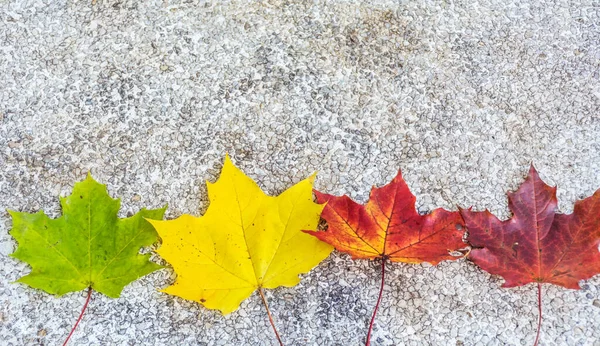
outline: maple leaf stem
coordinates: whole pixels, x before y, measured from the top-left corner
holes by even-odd
[[[370,323],[368,332],[366,340],[365,346],[369,346],[370,345],[371,337],[372,330],[377,312],[378,311],[382,296],[385,280],[385,266],[386,258],[382,258],[381,269],[381,282],[378,299],[375,307],[373,313]]]
[[[93,291],[91,287],[88,288],[87,298],[80,314],[77,320],[63,344],[63,346],[66,346],[71,337],[76,329],[81,320],[85,312],[90,301],[91,296]]]
[[[266,299],[261,286],[258,289],[260,295],[262,299],[262,301],[266,309],[270,323],[277,339],[280,345],[280,346],[284,345],[277,330],[273,319]]]
[[[535,338],[534,346],[537,346],[538,344],[540,333],[542,321],[542,288],[541,283],[538,283],[538,309],[539,313],[537,331],[536,340]]]

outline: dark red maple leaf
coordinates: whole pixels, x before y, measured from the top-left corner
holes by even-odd
[[[590,197],[575,203],[574,212],[570,214],[557,214],[556,188],[549,186],[542,181],[532,164],[527,178],[515,193],[508,193],[509,208],[514,215],[508,220],[502,222],[488,211],[478,212],[462,209],[461,213],[466,223],[468,235],[467,239],[473,248],[468,258],[489,273],[502,276],[505,280],[503,287],[513,287],[533,283],[538,283],[539,316],[537,336],[534,345],[538,342],[542,316],[541,309],[541,283],[549,283],[573,289],[579,289],[579,281],[590,278],[600,272],[600,252],[598,248],[600,241],[600,190]]]

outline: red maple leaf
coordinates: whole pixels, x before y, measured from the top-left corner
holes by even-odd
[[[505,280],[503,287],[513,287],[533,283],[538,283],[539,318],[537,335],[534,345],[538,342],[542,316],[541,309],[541,283],[549,283],[573,289],[579,289],[579,281],[590,278],[600,272],[600,253],[598,247],[600,240],[600,190],[590,197],[575,203],[574,212],[570,214],[557,214],[556,188],[549,186],[542,181],[532,164],[527,178],[515,193],[508,193],[509,208],[514,215],[508,220],[502,222],[488,211],[474,212],[470,210],[461,210],[468,232],[468,241],[473,247],[468,258],[489,273],[502,276]]]
[[[373,323],[381,298],[384,282],[386,261],[413,263],[428,262],[435,265],[443,260],[454,260],[460,258],[452,254],[467,245],[462,240],[464,233],[464,224],[459,212],[452,212],[439,208],[426,215],[421,215],[416,211],[415,204],[416,199],[409,189],[399,172],[392,182],[380,188],[372,187],[370,198],[366,205],[358,204],[346,196],[338,197],[314,191],[319,203],[327,203],[321,215],[327,222],[327,229],[323,231],[305,231],[332,245],[338,250],[349,254],[354,258],[381,260],[382,279],[379,295],[369,328],[366,345],[369,345]]]

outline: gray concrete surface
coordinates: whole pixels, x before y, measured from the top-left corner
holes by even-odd
[[[546,182],[558,184],[559,208],[570,213],[573,202],[600,188],[600,4],[596,1],[479,0],[475,1],[242,1],[160,0],[148,1],[0,0],[0,207],[60,214],[57,195],[67,193],[89,170],[124,202],[122,214],[169,203],[168,218],[185,213],[200,214],[207,204],[204,180],[216,180],[225,151],[270,194],[276,194],[318,169],[317,189],[366,201],[370,186],[385,184],[401,167],[423,213],[436,207],[474,206],[508,217],[505,192],[516,189],[533,160]],[[466,261],[438,265],[391,265],[381,310],[375,326],[375,345],[532,345],[537,315],[535,286],[501,289],[501,279],[485,273]],[[164,269],[126,287],[120,300],[95,295],[71,345],[274,345],[274,339],[258,295],[251,296],[236,313],[225,316],[155,290],[169,284],[175,276]],[[297,287],[269,291],[267,295],[286,345],[361,345],[377,294],[379,277],[377,265],[336,253],[305,277]],[[0,345],[61,345],[84,301],[84,291],[60,298],[11,282],[29,271],[28,266],[8,257],[16,243],[7,234],[12,222],[4,211],[0,215]],[[542,345],[600,345],[600,279],[600,275],[585,283],[581,291],[545,286]]]

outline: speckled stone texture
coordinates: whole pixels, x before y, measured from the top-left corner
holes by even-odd
[[[12,223],[4,208],[33,212],[42,209],[52,216],[60,215],[58,195],[65,195],[90,170],[98,180],[107,184],[111,195],[122,197],[122,215],[168,203],[168,219],[186,213],[200,215],[207,205],[205,181],[217,179],[225,152],[269,194],[276,194],[317,170],[316,187],[324,192],[348,195],[364,203],[371,186],[387,183],[401,167],[422,213],[437,207],[475,206],[508,218],[505,191],[517,189],[533,161],[547,183],[558,185],[559,210],[569,213],[575,200],[592,194],[600,185],[600,4],[596,1],[475,0],[471,1],[318,1],[150,1],[0,0],[0,287],[0,345],[61,345],[84,303],[85,291],[58,297],[11,282],[30,271],[27,265],[8,257],[16,245],[8,233]],[[502,290],[502,279],[488,275],[465,260],[438,265],[390,265],[381,308],[374,331],[374,345],[532,345],[537,321],[536,285]],[[199,305],[158,292],[175,278],[167,268],[129,285],[118,300],[96,294],[70,345],[275,345],[275,341],[258,294],[249,297],[236,312],[224,317]],[[268,291],[267,296],[286,345],[362,345],[380,281],[378,264],[353,260],[336,252],[294,287]],[[599,275],[585,283],[579,291],[544,285],[544,320],[541,345],[600,345],[600,279]]]

